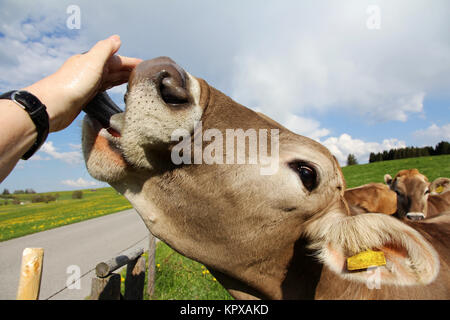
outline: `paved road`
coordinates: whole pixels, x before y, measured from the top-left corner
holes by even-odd
[[[94,270],[97,263],[114,257],[130,247],[141,247],[147,250],[149,233],[143,222],[135,210],[131,209],[117,213],[73,224],[7,241],[0,242],[0,299],[15,299],[18,285],[22,252],[25,247],[39,247],[44,248],[44,260],[40,295],[39,299],[65,299],[74,300],[83,299],[90,294],[91,279],[95,275]],[[68,278],[76,276],[79,269],[81,277],[80,288],[67,289],[66,284]]]

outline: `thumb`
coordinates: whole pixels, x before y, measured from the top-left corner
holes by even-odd
[[[120,47],[121,43],[120,37],[118,35],[114,35],[106,39],[98,42],[91,48],[87,54],[97,61],[103,65],[107,62],[107,60],[117,52]]]

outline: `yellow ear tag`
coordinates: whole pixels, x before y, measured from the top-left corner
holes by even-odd
[[[365,269],[376,266],[381,266],[386,264],[384,253],[380,251],[367,250],[359,253],[351,257],[347,258],[347,268],[349,271]]]
[[[441,192],[445,189],[444,188],[443,186],[438,186],[435,190],[436,193],[443,193]]]

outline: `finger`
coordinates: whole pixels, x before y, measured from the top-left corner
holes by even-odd
[[[143,61],[142,59],[129,57],[122,56],[118,55],[115,55],[110,58],[108,62],[108,66],[110,71],[129,70],[130,70],[134,69],[137,65]]]
[[[105,88],[105,87],[109,88],[128,82],[129,77],[131,72],[127,71],[122,71],[118,72],[112,73],[106,75],[102,83],[102,87]]]
[[[116,81],[104,84],[101,88],[100,91],[105,91],[110,89],[116,86],[118,86],[128,82],[128,79],[118,79],[120,80],[116,80]]]
[[[119,35],[114,35],[106,39],[98,42],[89,50],[90,51],[86,54],[92,58],[97,62],[103,65],[117,52],[120,47],[121,43]]]

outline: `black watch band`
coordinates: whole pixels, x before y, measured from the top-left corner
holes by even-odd
[[[37,133],[37,137],[35,142],[32,146],[22,157],[23,160],[27,160],[39,149],[46,139],[48,135],[49,131],[49,117],[45,105],[41,103],[39,99],[32,94],[26,91],[21,91],[13,90],[0,95],[0,99],[7,99],[11,100],[17,104],[27,112],[32,120],[36,127]]]

